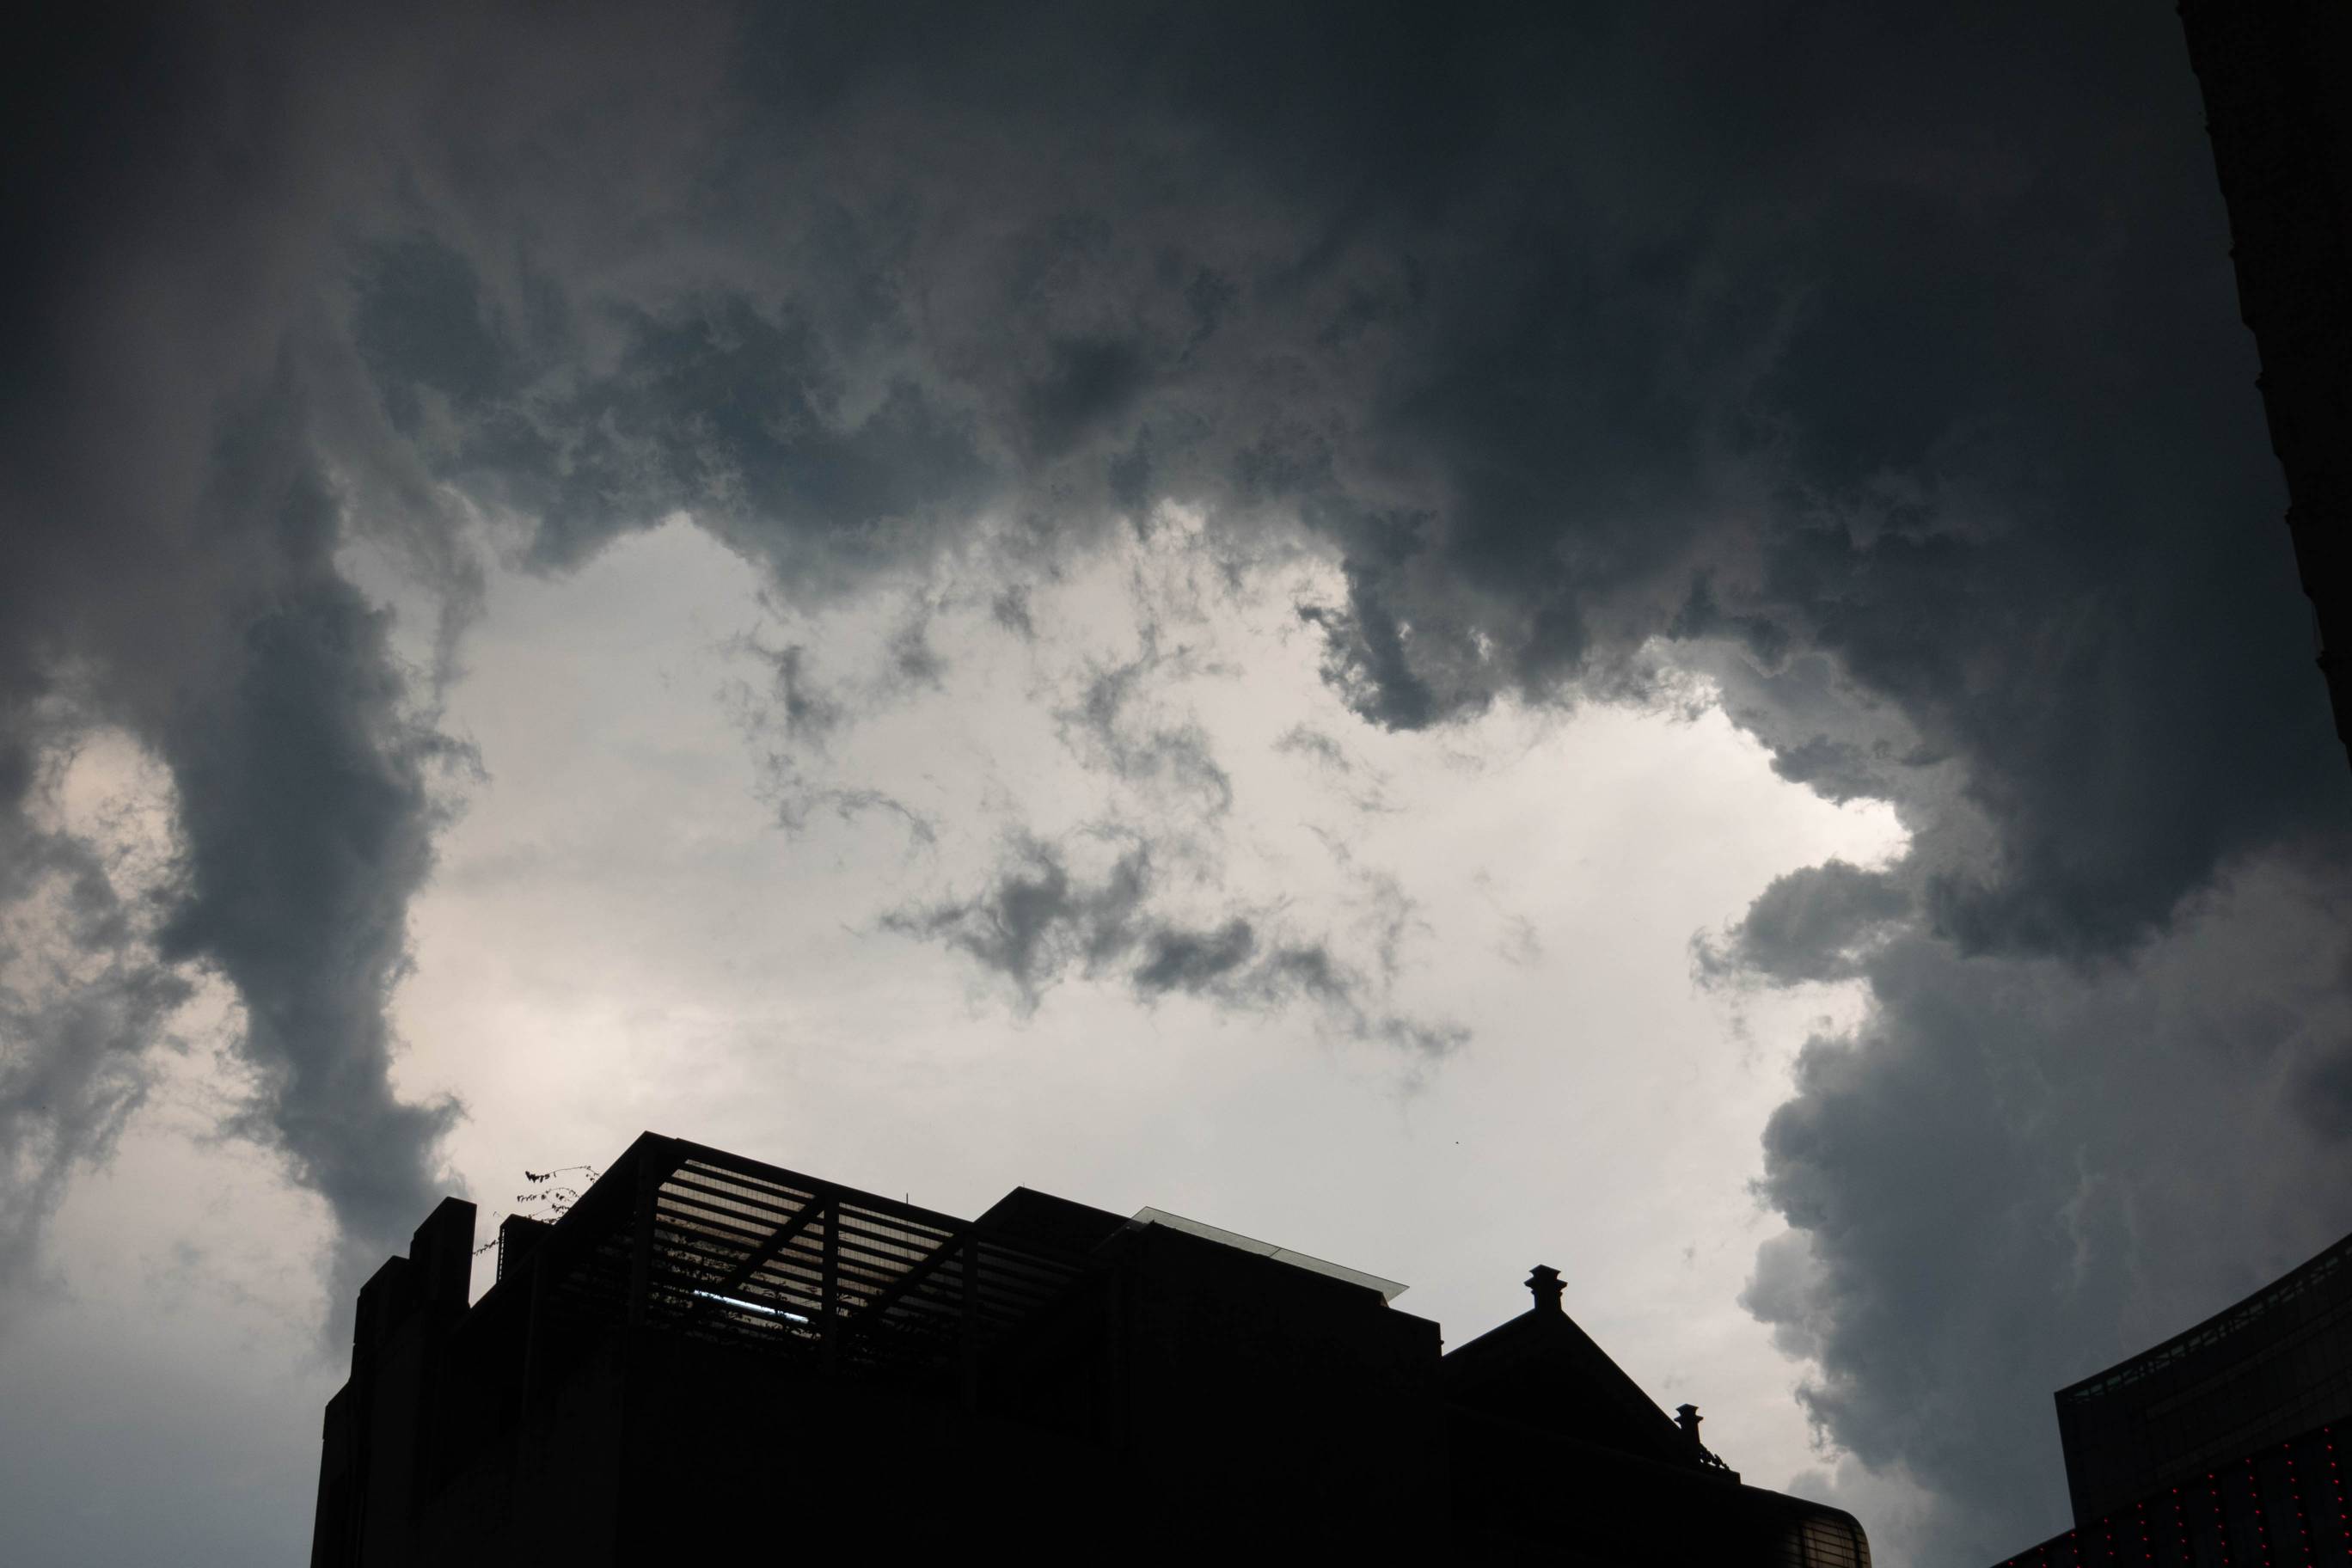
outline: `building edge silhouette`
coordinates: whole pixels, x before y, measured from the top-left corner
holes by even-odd
[[[1021,1187],[971,1221],[647,1132],[555,1223],[510,1216],[499,1227],[496,1283],[468,1304],[474,1207],[446,1198],[360,1292],[350,1379],[326,1406],[312,1565],[686,1563],[823,1548],[886,1562],[988,1550],[1049,1561],[1360,1555],[1374,1561],[1864,1568],[1870,1558],[1863,1529],[1843,1511],[1748,1485],[1699,1441],[1696,1407],[1668,1416],[1569,1317],[1557,1271],[1534,1269],[1529,1310],[1446,1353],[1434,1323],[1392,1307],[1403,1286],[1150,1208],[1130,1218]]]
[[[2181,0],[2177,6],[2206,110],[2207,128],[2228,213],[2242,318],[2255,338],[2262,366],[2258,380],[2273,448],[2289,491],[2288,523],[2302,585],[2312,605],[2318,665],[2326,679],[2338,738],[2352,751],[2352,7],[2338,0]]]
[[[2347,1236],[2291,1271],[2182,1332],[2055,1393],[2054,1400],[2074,1517],[2073,1528],[2001,1561],[2000,1568],[2063,1568],[2125,1561],[2176,1568],[2192,1564],[2352,1564],[2352,1498],[2347,1498],[2336,1436],[2352,1429],[2352,1236]]]

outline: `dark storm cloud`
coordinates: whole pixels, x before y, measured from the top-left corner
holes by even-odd
[[[10,1068],[38,1063],[65,1030],[80,1056],[86,1089],[110,1086],[117,1115],[93,1119],[88,1096],[61,1092],[31,1109],[12,1093],[11,1151],[47,1149],[57,1165],[103,1148],[143,1070],[138,1056],[186,992],[186,970],[219,973],[243,1005],[241,1051],[256,1092],[240,1125],[285,1154],[295,1175],[327,1200],[344,1238],[337,1286],[346,1289],[406,1227],[437,1184],[433,1149],[455,1108],[403,1103],[388,1081],[394,1044],[383,1012],[388,991],[407,965],[405,906],[431,868],[437,774],[469,759],[415,710],[408,677],[388,649],[389,619],[340,576],[331,556],[342,536],[341,506],[294,428],[284,387],[224,415],[175,516],[132,518],[156,530],[142,546],[241,558],[232,573],[191,572],[188,586],[210,589],[210,601],[100,628],[121,640],[89,639],[89,626],[32,624],[58,640],[34,653],[21,679],[52,678],[47,701],[76,722],[121,725],[167,768],[178,816],[173,856],[157,891],[162,919],[130,921],[120,911],[82,933],[81,953],[111,955],[99,977],[35,1016],[12,1018]],[[75,878],[78,908],[102,905],[105,879],[86,861]],[[25,861],[56,869],[71,845],[53,836]],[[135,563],[114,585],[169,600],[174,584],[141,584]],[[44,737],[19,733],[19,755]]]
[[[2168,974],[2242,927],[2303,944],[2339,917],[2329,898],[2231,900],[2293,854],[2333,877],[2347,784],[2309,657],[2193,85],[2169,14],[2096,6],[1224,7],[774,7],[652,22],[586,10],[543,35],[491,13],[172,24],[90,44],[15,94],[6,404],[0,715],[76,679],[87,721],[126,725],[171,766],[192,858],[175,948],[237,984],[277,1135],[357,1232],[409,1199],[436,1122],[384,1090],[381,1002],[430,848],[436,742],[332,551],[359,535],[394,542],[463,617],[466,554],[450,512],[476,509],[551,572],[682,509],[802,604],[947,563],[1044,571],[1166,500],[1197,506],[1239,559],[1307,544],[1338,563],[1333,595],[1297,606],[1333,687],[1370,721],[1413,731],[1471,716],[1499,698],[1679,700],[1661,669],[1700,669],[1785,776],[1834,799],[1891,799],[1916,837],[1903,868],[1784,879],[1715,954],[1722,976],[1865,979],[1872,1021],[1810,1062],[1769,1148],[1765,1195],[1798,1228],[1830,1434],[1988,1518],[2018,1495],[1938,1433],[1985,1430],[2017,1386],[1953,1371],[2007,1322],[2025,1370],[2126,1348],[2127,1292],[2037,1318],[2060,1252],[1984,1242],[2007,1266],[1947,1274],[1935,1299],[1901,1287],[1969,1160],[2005,1160],[1980,1202],[2032,1235],[2096,1193],[2133,1192],[2133,1223],[2101,1244],[2200,1279],[2289,1260],[2267,1239],[2285,1191],[2246,1177],[2256,1223],[2211,1229],[2186,1194],[2150,1180],[2185,1075],[2113,1100],[2105,1136],[2065,1142],[2079,1060],[2128,1076],[2147,1032],[2079,1050],[2103,997],[2177,997],[2160,1038],[2246,1061],[2338,982],[2201,1013]],[[1328,996],[1340,971],[1243,913],[1154,923],[1121,884],[1024,850],[986,892],[901,920],[1025,988],[1084,972],[1204,994]],[[1134,727],[1115,688],[1076,704],[1073,741],[1107,767],[1213,788],[1176,725]],[[278,405],[267,476],[234,449],[235,408]],[[323,1104],[348,1095],[359,1145],[331,1157]],[[1784,1257],[1759,1274],[1759,1310],[1796,1300]],[[2316,1037],[2293,1062],[2297,1083],[2343,1081]],[[1923,1378],[1940,1380],[1937,1428],[1900,1414]],[[1019,590],[991,581],[1005,627],[1035,633]]]
[[[336,1300],[409,1230],[436,1195],[436,1142],[452,1110],[402,1102],[390,1088],[385,994],[406,962],[405,903],[430,869],[437,773],[465,760],[430,724],[425,685],[392,657],[386,618],[343,579],[335,554],[352,541],[349,486],[394,477],[327,458],[320,437],[347,420],[351,401],[320,309],[337,254],[314,224],[327,186],[316,103],[291,69],[294,29],[251,37],[241,26],[184,12],[116,18],[12,57],[7,189],[20,220],[5,247],[10,337],[0,391],[0,752],[14,773],[0,869],[12,925],[68,912],[47,934],[72,951],[41,954],[44,985],[11,973],[0,1034],[0,1156],[12,1268],[67,1170],[103,1152],[148,1081],[149,1056],[198,971],[229,983],[252,1099],[239,1119],[328,1203],[338,1231]],[[110,893],[98,847],[26,823],[22,770],[53,767],[101,729],[131,736],[168,774],[173,837],[136,904]],[[469,578],[460,551],[387,483],[378,536],[461,616]]]
[[[206,507],[269,530],[280,574],[261,603],[227,605],[236,640],[220,652],[219,685],[169,713],[153,740],[178,789],[184,873],[158,944],[162,956],[216,969],[247,1002],[245,1051],[263,1087],[253,1118],[353,1234],[397,1237],[437,1177],[431,1152],[456,1108],[402,1103],[389,1086],[394,1041],[384,1014],[390,989],[407,966],[406,910],[432,867],[432,835],[440,823],[430,774],[467,753],[410,713],[408,682],[388,649],[389,618],[337,574],[331,557],[341,530],[337,501],[293,437],[268,413],[244,419],[223,440]]]
[[[889,384],[873,406],[844,419],[835,406],[845,395],[811,328],[797,321],[773,322],[740,297],[681,305],[673,318],[625,316],[609,325],[623,338],[619,362],[594,382],[520,408],[482,410],[481,423],[446,461],[446,471],[505,507],[535,520],[534,558],[552,567],[579,563],[614,537],[681,510],[733,524],[725,536],[787,578],[837,574],[851,578],[899,563],[916,548],[934,512],[960,519],[984,496],[988,478],[959,419],[909,381]],[[462,418],[477,410],[453,399],[452,414]],[[369,367],[397,385],[396,367]]]
[[[1799,1095],[1769,1121],[1760,1194],[1796,1227],[1760,1255],[1746,1303],[1820,1370],[1801,1390],[1816,1419],[1869,1464],[1908,1468],[1939,1496],[1941,1519],[1919,1552],[1931,1560],[1992,1561],[2063,1523],[2065,1501],[2049,1393],[2200,1320],[2337,1237],[2347,1216],[2333,1202],[2351,1145],[2341,1122],[2306,1113],[2307,1085],[2352,1060],[2342,866],[2271,867],[2228,878],[2136,964],[2084,973],[2054,958],[1969,958],[1917,934],[1900,937],[1864,961],[1877,1006],[1853,1035],[1814,1040],[1799,1061]]]

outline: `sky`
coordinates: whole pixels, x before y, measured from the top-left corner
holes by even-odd
[[[2219,1308],[2352,1227],[2352,994],[2346,776],[2296,585],[2193,77],[2168,11],[2116,5],[1227,6],[856,7],[101,11],[9,63],[0,446],[0,1515],[36,1563],[282,1562],[306,1551],[320,1405],[340,1381],[352,1289],[446,1193],[527,1207],[522,1172],[604,1163],[648,1128],[967,1215],[1021,1184],[1120,1211],[1152,1205],[1390,1278],[1456,1343],[1522,1309],[1528,1266],[1560,1268],[1569,1309],[1664,1406],[1692,1400],[1745,1477],[1851,1508],[1893,1564],[1989,1563],[2065,1523],[2050,1392]]]

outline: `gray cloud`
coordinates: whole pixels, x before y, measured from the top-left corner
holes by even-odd
[[[1751,905],[1743,919],[1719,940],[1702,936],[1693,941],[1694,960],[1700,978],[1712,982],[1759,977],[1780,984],[1855,978],[1869,945],[1890,935],[1894,927],[1913,910],[1914,898],[1895,874],[1864,871],[1843,861],[1833,860],[1777,878]]]
[[[1257,910],[1203,927],[1164,913],[1151,846],[1134,833],[1106,829],[1097,836],[1121,844],[1111,865],[1092,879],[1072,868],[1068,848],[1025,835],[1016,837],[984,888],[968,896],[913,905],[885,915],[884,929],[951,946],[1009,982],[1024,1009],[1035,1007],[1045,991],[1066,978],[1118,976],[1143,1001],[1175,994],[1201,998],[1226,1009],[1258,1012],[1306,1005],[1327,1028],[1430,1056],[1443,1055],[1467,1038],[1456,1025],[1416,1018],[1390,1005],[1402,915],[1388,897],[1373,913],[1379,938],[1370,972],[1338,954],[1328,939],[1286,936],[1276,913]]]
[[[5,1328],[37,1269],[39,1232],[77,1167],[104,1158],[149,1088],[147,1055],[191,990],[186,982],[149,955],[141,910],[126,903],[99,848],[34,821],[34,807],[54,793],[55,773],[23,741],[0,750],[0,1328]]]
[[[943,942],[1011,981],[1025,1006],[1034,1007],[1044,990],[1070,972],[1097,974],[1136,945],[1139,913],[1150,884],[1149,855],[1139,844],[1125,849],[1107,873],[1090,887],[1074,879],[1060,852],[1042,840],[1016,837],[1003,865],[985,889],[972,896],[891,912],[882,921],[887,930]]]
[[[800,835],[818,810],[829,811],[844,823],[875,812],[898,819],[917,847],[935,845],[938,828],[929,817],[890,793],[869,784],[839,783],[828,766],[830,743],[838,733],[919,686],[937,686],[945,667],[927,640],[925,623],[919,617],[904,624],[888,640],[880,676],[856,689],[844,689],[817,679],[808,648],[799,642],[771,648],[752,635],[733,639],[730,650],[761,667],[765,678],[760,684],[733,683],[726,692],[733,718],[754,749],[760,792],[785,832]]]
[[[891,678],[900,686],[940,689],[948,665],[929,642],[928,619],[919,607],[917,614],[893,633],[887,647]]]
[[[1430,933],[1428,924],[1421,918],[1419,905],[1392,874],[1359,863],[1347,840],[1339,834],[1318,827],[1310,829],[1322,842],[1336,865],[1357,889],[1358,927],[1369,938],[1380,973],[1391,981],[1402,972],[1403,945],[1409,935]]]
[[[1030,608],[1029,595],[1025,587],[1016,584],[1002,591],[992,599],[991,615],[996,624],[1026,642],[1034,642],[1036,630]]]
[[[1157,634],[1147,626],[1141,652],[1132,660],[1091,668],[1076,700],[1056,710],[1061,738],[1079,757],[1125,781],[1161,794],[1206,816],[1221,816],[1231,809],[1234,795],[1231,778],[1215,758],[1205,731],[1193,720],[1155,722],[1148,716],[1138,718],[1138,697],[1150,676],[1189,673],[1192,663],[1184,648],[1162,651]]]
[[[1276,740],[1275,749],[1280,752],[1306,757],[1333,773],[1344,775],[1354,773],[1354,763],[1336,739],[1304,723],[1293,726]]]
[[[1284,732],[1274,744],[1277,753],[1297,757],[1307,763],[1331,788],[1344,795],[1360,811],[1387,812],[1397,809],[1387,797],[1384,780],[1378,771],[1354,758],[1336,737],[1300,722]]]
[[[799,643],[771,650],[748,640],[741,646],[772,670],[772,709],[787,743],[802,746],[823,746],[845,718],[845,703],[815,683],[807,669],[807,649]]]
[[[1498,919],[1503,933],[1492,949],[1507,962],[1518,967],[1531,968],[1542,963],[1546,955],[1545,946],[1536,924],[1529,917],[1505,907],[1496,895],[1492,873],[1482,869],[1472,878],[1482,900]]]

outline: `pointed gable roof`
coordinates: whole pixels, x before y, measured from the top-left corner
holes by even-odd
[[[1537,1299],[1530,1310],[1445,1354],[1441,1364],[1445,1395],[1453,1403],[1521,1420],[1577,1439],[1697,1468],[1706,1468],[1703,1449],[1681,1430],[1562,1309],[1557,1271],[1539,1265],[1527,1282]]]

